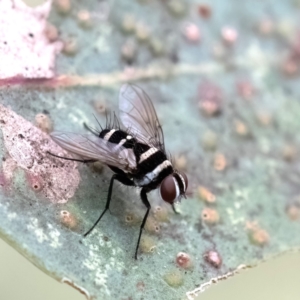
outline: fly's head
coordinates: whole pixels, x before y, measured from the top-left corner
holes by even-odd
[[[166,177],[162,182],[160,186],[160,194],[162,199],[167,202],[171,204],[172,204],[177,201],[179,201],[181,197],[186,197],[185,194],[186,190],[188,186],[188,181],[187,177],[184,173],[180,173],[176,171],[174,173]]]

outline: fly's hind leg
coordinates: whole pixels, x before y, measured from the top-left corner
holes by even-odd
[[[54,157],[66,160],[79,162],[86,163],[91,163],[96,162],[99,160],[91,159],[79,159],[64,157],[56,155],[48,151],[47,150],[47,154],[48,154]]]
[[[118,174],[114,174],[111,179],[110,182],[107,199],[106,203],[105,208],[98,218],[94,224],[84,235],[85,238],[93,229],[94,229],[101,219],[106,212],[108,210],[109,210],[110,203],[112,192],[112,191],[114,180],[116,180],[125,185],[129,186],[133,186],[134,184],[134,182],[125,176]]]
[[[138,240],[135,253],[135,259],[137,259],[137,255],[139,246],[142,233],[143,230],[148,217],[149,212],[151,208],[151,206],[147,198],[147,193],[145,189],[143,188],[140,195],[143,203],[147,208],[147,210],[144,216],[140,229]]]

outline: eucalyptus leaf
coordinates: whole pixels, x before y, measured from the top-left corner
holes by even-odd
[[[0,112],[2,166],[0,176],[0,236],[46,273],[60,281],[71,285],[92,299],[192,299],[212,283],[235,274],[237,270],[251,266],[285,251],[298,250],[300,245],[299,155],[300,107],[297,82],[299,66],[298,7],[295,1],[260,2],[253,5],[252,1],[212,1],[207,5],[192,1],[133,1],[129,0],[91,1],[54,1],[48,20],[52,25],[44,23],[51,3],[35,9],[11,4],[19,1],[6,1],[6,14],[1,14],[0,20],[21,12],[22,22],[10,25],[20,29],[15,38],[19,50],[12,54],[20,63],[13,73],[5,63],[1,71]],[[174,164],[185,171],[189,179],[188,197],[177,206],[180,213],[175,215],[170,206],[162,203],[157,192],[150,194],[152,212],[143,234],[138,260],[133,258],[140,225],[145,209],[139,198],[139,189],[115,185],[110,211],[88,237],[82,235],[94,224],[105,206],[111,171],[104,165],[84,165],[54,158],[46,151],[68,155],[51,140],[48,134],[51,130],[85,133],[83,122],[99,129],[96,119],[103,125],[106,121],[104,109],[111,113],[117,110],[119,88],[123,82],[132,82],[144,89],[153,102],[163,126],[167,151],[171,152]],[[36,20],[28,38],[24,21]],[[3,58],[14,49],[4,47],[0,52]],[[32,54],[45,59],[33,60]],[[25,53],[30,56],[27,68]]]

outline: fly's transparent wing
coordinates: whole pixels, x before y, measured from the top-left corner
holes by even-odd
[[[140,88],[136,86],[132,85],[124,84],[121,88],[119,96],[119,115],[121,120],[123,124],[138,140],[142,142],[150,145],[159,149],[164,152],[165,152],[163,131],[158,119],[157,115],[151,100],[145,92]]]
[[[108,165],[114,166],[119,168],[125,171],[133,171],[136,167],[136,159],[132,150],[121,147],[115,144],[110,143],[105,140],[93,135],[84,135],[72,133],[64,132],[54,132],[50,134],[50,135],[54,142],[55,142],[64,149],[70,152],[86,158],[98,160]]]

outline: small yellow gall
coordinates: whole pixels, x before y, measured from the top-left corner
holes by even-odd
[[[292,205],[288,205],[286,209],[286,212],[289,218],[294,221],[299,219],[300,217],[300,207],[294,204],[290,204]]]
[[[266,127],[271,125],[273,122],[273,117],[270,113],[266,112],[261,112],[257,113],[256,117],[258,124]]]
[[[187,9],[187,5],[184,1],[180,0],[171,0],[169,1],[168,2],[168,7],[171,13],[173,13],[174,16],[179,17],[183,16],[186,13]]]
[[[247,125],[243,122],[239,120],[235,120],[234,125],[236,133],[240,136],[245,137],[249,136],[249,132],[250,133],[248,128]]]
[[[289,145],[284,145],[283,149],[282,150],[282,155],[285,160],[289,162],[294,160],[296,158],[297,154],[297,149],[294,145],[288,144]]]
[[[154,240],[150,237],[145,235],[141,237],[140,248],[143,253],[153,253],[155,251],[156,247]]]
[[[121,55],[123,60],[129,64],[132,64],[136,57],[137,51],[137,47],[136,42],[134,39],[128,38],[121,47]]]
[[[92,25],[92,19],[89,11],[85,10],[81,10],[77,13],[77,17],[78,23],[82,26],[80,27],[86,28],[90,28]]]
[[[199,186],[198,189],[198,194],[201,200],[202,200],[208,203],[215,203],[216,199],[216,196],[210,191],[205,187],[203,186]]]
[[[76,38],[72,37],[70,38],[69,38],[63,42],[63,53],[66,53],[64,54],[72,56],[75,55],[78,51],[78,42]]]
[[[144,24],[143,23],[139,23],[136,25],[136,29],[135,34],[138,41],[143,42],[147,41],[149,39],[150,35],[150,31],[148,27]]]
[[[180,155],[176,155],[174,159],[174,164],[176,169],[184,171],[185,169],[186,171],[187,163],[187,159],[185,155],[181,154]]]
[[[165,50],[165,45],[162,40],[156,37],[151,37],[149,43],[150,49],[153,55],[158,56],[159,56],[165,53],[166,49]]]
[[[257,245],[262,246],[268,243],[270,238],[269,239],[269,235],[266,230],[260,229],[258,229],[251,232],[250,233],[250,238],[253,243]]]
[[[211,131],[206,131],[208,132],[205,132],[202,138],[202,144],[204,149],[210,151],[214,151],[217,147],[218,142],[218,138],[215,132]]]
[[[172,287],[178,287],[182,285],[183,283],[183,277],[180,271],[176,269],[166,273],[163,277],[164,279],[167,283],[169,285]]]
[[[124,219],[126,224],[129,225],[134,225],[140,222],[140,218],[137,214],[132,211],[127,211],[125,214],[125,215]]]
[[[40,113],[35,116],[35,120],[37,127],[43,131],[43,132],[50,133],[53,129],[53,125],[51,120],[48,115]]]
[[[75,217],[68,211],[67,210],[63,210],[61,211],[60,212],[60,220],[63,225],[71,229],[75,228],[77,225],[77,221]]]
[[[92,104],[97,113],[101,115],[106,115],[104,114],[110,110],[107,104],[106,105],[106,100],[102,98],[101,99],[95,100],[92,102]]]
[[[223,154],[219,153],[215,155],[213,165],[214,165],[214,169],[218,171],[221,171],[225,170],[226,166],[227,166],[227,162],[225,156]]]
[[[133,33],[135,31],[136,23],[135,19],[134,19],[133,15],[125,15],[122,21],[122,25],[121,26],[122,30],[126,33]]]
[[[268,232],[265,230],[260,228],[259,224],[256,222],[247,222],[246,225],[246,229],[248,230],[248,234],[250,241],[254,244],[259,246],[263,246],[267,244],[269,242],[270,238]]]
[[[62,14],[66,14],[70,12],[71,8],[71,1],[69,0],[55,0],[54,3],[55,6],[58,12]]]
[[[154,213],[154,215],[155,219],[161,222],[168,222],[169,220],[169,211],[166,207],[162,206],[156,206],[153,211]]]
[[[208,208],[204,208],[202,211],[201,216],[201,220],[202,218],[203,222],[209,225],[214,225],[219,222],[220,219],[219,214],[215,209]]]
[[[147,219],[147,221],[145,225],[145,230],[149,232],[150,233],[154,233],[158,234],[160,231],[160,227],[156,220],[152,217],[150,215]]]

